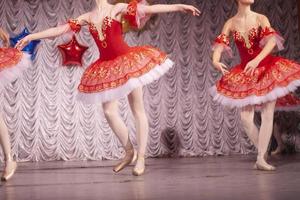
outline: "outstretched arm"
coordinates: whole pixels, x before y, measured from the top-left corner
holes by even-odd
[[[0,38],[3,42],[4,47],[8,47],[9,45],[9,36],[1,27],[0,29]]]
[[[253,75],[254,73],[254,71],[261,61],[273,51],[276,45],[276,39],[275,37],[271,37],[266,44],[260,53],[251,61],[247,64],[244,70],[245,73],[248,74]],[[260,22],[263,28],[267,27],[271,27],[270,23],[267,17],[263,16],[260,16]]]
[[[178,11],[183,12],[189,12],[193,14],[195,16],[199,16],[201,12],[200,11],[200,10],[195,7],[191,5],[179,4],[169,4],[171,5],[163,4],[158,4],[156,5],[151,5],[147,6],[147,5],[144,6],[144,10],[146,14],[154,14],[159,13],[176,12]]]
[[[144,14],[148,15],[153,14],[163,13],[172,12],[178,12],[178,11],[182,12],[191,13],[195,16],[199,16],[201,12],[200,11],[200,10],[195,7],[191,5],[181,4],[157,4],[155,5],[139,5]],[[124,3],[120,3],[116,5],[118,11],[116,12],[119,14],[126,14],[127,10],[128,4]]]
[[[52,28],[50,28],[46,30],[36,33],[31,34],[25,37],[18,42],[15,47],[19,49],[23,49],[30,41],[35,40],[49,38],[53,38],[61,35],[71,30],[71,28],[69,24],[65,24]],[[77,20],[79,24],[80,25],[84,25],[89,19],[90,13],[86,13],[78,17]]]
[[[213,54],[213,58],[212,59],[214,67],[218,70],[224,75],[228,73],[227,66],[224,64],[220,62],[221,57],[222,53],[224,50],[224,45],[217,45],[214,50]],[[225,24],[222,31],[221,35],[219,36],[221,40],[227,40],[228,35],[230,34],[231,26],[231,20],[228,20]]]

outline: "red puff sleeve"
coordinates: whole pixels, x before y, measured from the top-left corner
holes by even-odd
[[[81,26],[78,20],[76,19],[70,19],[69,18],[68,23],[70,27],[73,32],[77,33],[81,30]]]
[[[226,53],[231,57],[232,57],[232,50],[230,46],[228,45],[230,45],[230,41],[229,36],[228,36],[223,33],[221,34],[216,38],[212,47],[212,50],[214,50],[218,47],[221,46]]]
[[[284,40],[280,34],[273,29],[269,27],[266,27],[262,29],[261,34],[260,47],[263,48],[271,38],[275,38],[276,43],[278,51],[279,50],[280,50],[284,49],[283,42],[284,44]]]
[[[123,17],[124,17],[125,20],[128,21],[129,25],[134,28],[142,28],[146,23],[149,20],[150,16],[145,14],[143,7],[143,6],[148,4],[147,3],[145,0],[133,0],[128,4],[126,12]]]

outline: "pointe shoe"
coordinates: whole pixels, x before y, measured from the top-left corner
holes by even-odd
[[[135,162],[136,156],[135,157],[136,153],[134,152],[136,152],[133,147],[131,143],[130,142],[126,145],[125,156],[121,162],[116,165],[113,169],[113,170],[115,173],[119,172],[125,168],[127,166],[133,162]]]
[[[145,172],[145,158],[143,157],[141,157],[137,159],[137,162],[134,168],[133,169],[132,174],[135,176],[140,176],[144,174]]]
[[[258,162],[256,162],[254,166],[255,171],[256,170],[269,171],[275,171],[276,169],[277,168],[273,166],[266,163],[267,164],[262,164]]]
[[[9,181],[7,180],[11,179],[15,172],[17,168],[17,163],[15,161],[6,161],[6,166],[4,170],[3,174],[1,178],[1,181]],[[9,162],[9,164],[7,163]]]

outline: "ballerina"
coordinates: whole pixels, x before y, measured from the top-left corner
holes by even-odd
[[[28,54],[23,53],[17,49],[13,48],[8,48],[9,42],[9,37],[7,33],[0,28],[0,38],[2,41],[4,47],[0,49],[0,90],[2,91],[6,85],[17,79],[22,73],[26,68],[30,66],[30,58]],[[17,167],[17,163],[13,159],[8,131],[8,129],[3,118],[2,113],[0,113],[0,142],[4,155],[5,165],[3,173],[1,177],[1,181],[7,181],[13,176],[15,172]]]
[[[131,1],[129,4],[125,3],[110,4],[107,0],[96,0],[96,8],[92,11],[79,16],[77,19],[69,20],[68,24],[60,26],[27,36],[16,45],[19,49],[32,40],[59,36],[71,30],[78,32],[82,26],[87,25],[91,34],[95,41],[101,54],[100,58],[85,70],[78,88],[79,92],[78,99],[86,103],[102,103],[104,114],[111,128],[121,142],[125,150],[125,156],[123,160],[112,169],[117,173],[132,162],[136,161],[133,171],[133,175],[142,175],[145,170],[145,157],[148,133],[148,123],[144,107],[142,87],[158,79],[164,74],[173,66],[173,62],[169,59],[165,53],[151,46],[143,46],[129,47],[124,41],[122,35],[122,26],[121,22],[122,18],[128,21],[131,26],[135,28],[139,28],[143,26],[151,14],[180,11],[192,13],[195,17],[201,13],[195,6],[180,4],[165,5],[161,4],[153,5],[148,5],[143,1]],[[118,99],[127,96],[129,104],[136,123],[138,149],[136,154],[129,137],[128,130],[118,113]]]
[[[224,75],[210,91],[215,101],[227,106],[241,108],[241,119],[248,136],[258,150],[257,160],[255,166],[256,169],[265,170],[275,170],[275,167],[267,163],[266,154],[272,133],[274,112],[277,98],[283,98],[291,92],[295,91],[300,84],[300,65],[292,61],[280,57],[276,57],[270,54],[276,46],[279,50],[283,49],[283,39],[271,26],[267,17],[261,14],[252,11],[251,6],[255,0],[237,0],[238,6],[238,10],[237,14],[228,20],[225,24],[222,32],[215,41],[213,59],[213,66]],[[238,48],[241,59],[241,63],[229,70],[226,65],[220,62],[222,52],[226,51],[231,54],[229,37],[232,36]],[[259,131],[254,123],[254,111],[258,104],[261,110],[262,123]]]

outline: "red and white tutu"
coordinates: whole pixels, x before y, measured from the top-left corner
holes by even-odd
[[[145,46],[129,47],[125,42],[123,38],[122,23],[108,16],[104,18],[101,36],[93,23],[89,23],[89,30],[95,41],[100,52],[100,58],[85,70],[78,88],[79,92],[78,97],[79,100],[85,103],[100,103],[118,99],[126,96],[133,90],[152,82],[158,79],[168,71],[173,66],[173,62],[169,59],[165,53],[151,46]],[[134,1],[128,4],[128,5],[124,19],[128,21],[131,26],[135,28],[139,28],[145,24],[145,21],[150,18],[143,11],[143,4]],[[76,32],[80,31],[81,27],[79,22],[76,20],[69,20],[69,24],[71,29]]]
[[[78,100],[87,103],[105,102],[121,98],[129,94],[132,90],[150,83],[158,79],[162,76],[173,66],[173,62],[162,52],[155,48],[142,46],[144,47],[132,47],[129,52],[112,60],[104,61],[99,60],[92,64],[83,74],[79,88]]]
[[[28,68],[31,64],[30,57],[30,55],[24,53],[14,48],[0,48],[0,88],[1,90],[8,84],[14,81],[19,77],[21,76],[24,70]]]
[[[233,31],[233,37],[238,48],[241,58],[241,64],[238,65],[229,70],[229,73],[222,77],[210,90],[214,100],[226,106],[233,107],[243,107],[249,105],[258,105],[281,98],[280,102],[283,102],[286,95],[296,90],[299,85],[300,87],[300,65],[297,63],[284,58],[268,55],[259,65],[256,69],[253,76],[246,75],[243,71],[247,63],[256,57],[261,51],[270,38],[274,38],[276,40],[278,49],[284,48],[282,44],[283,40],[273,29],[267,27],[263,28],[252,28],[248,35],[249,39],[249,44],[247,44],[245,40],[238,31]],[[229,37],[223,34],[215,40],[215,45],[221,45],[226,47],[225,50],[229,50]]]

